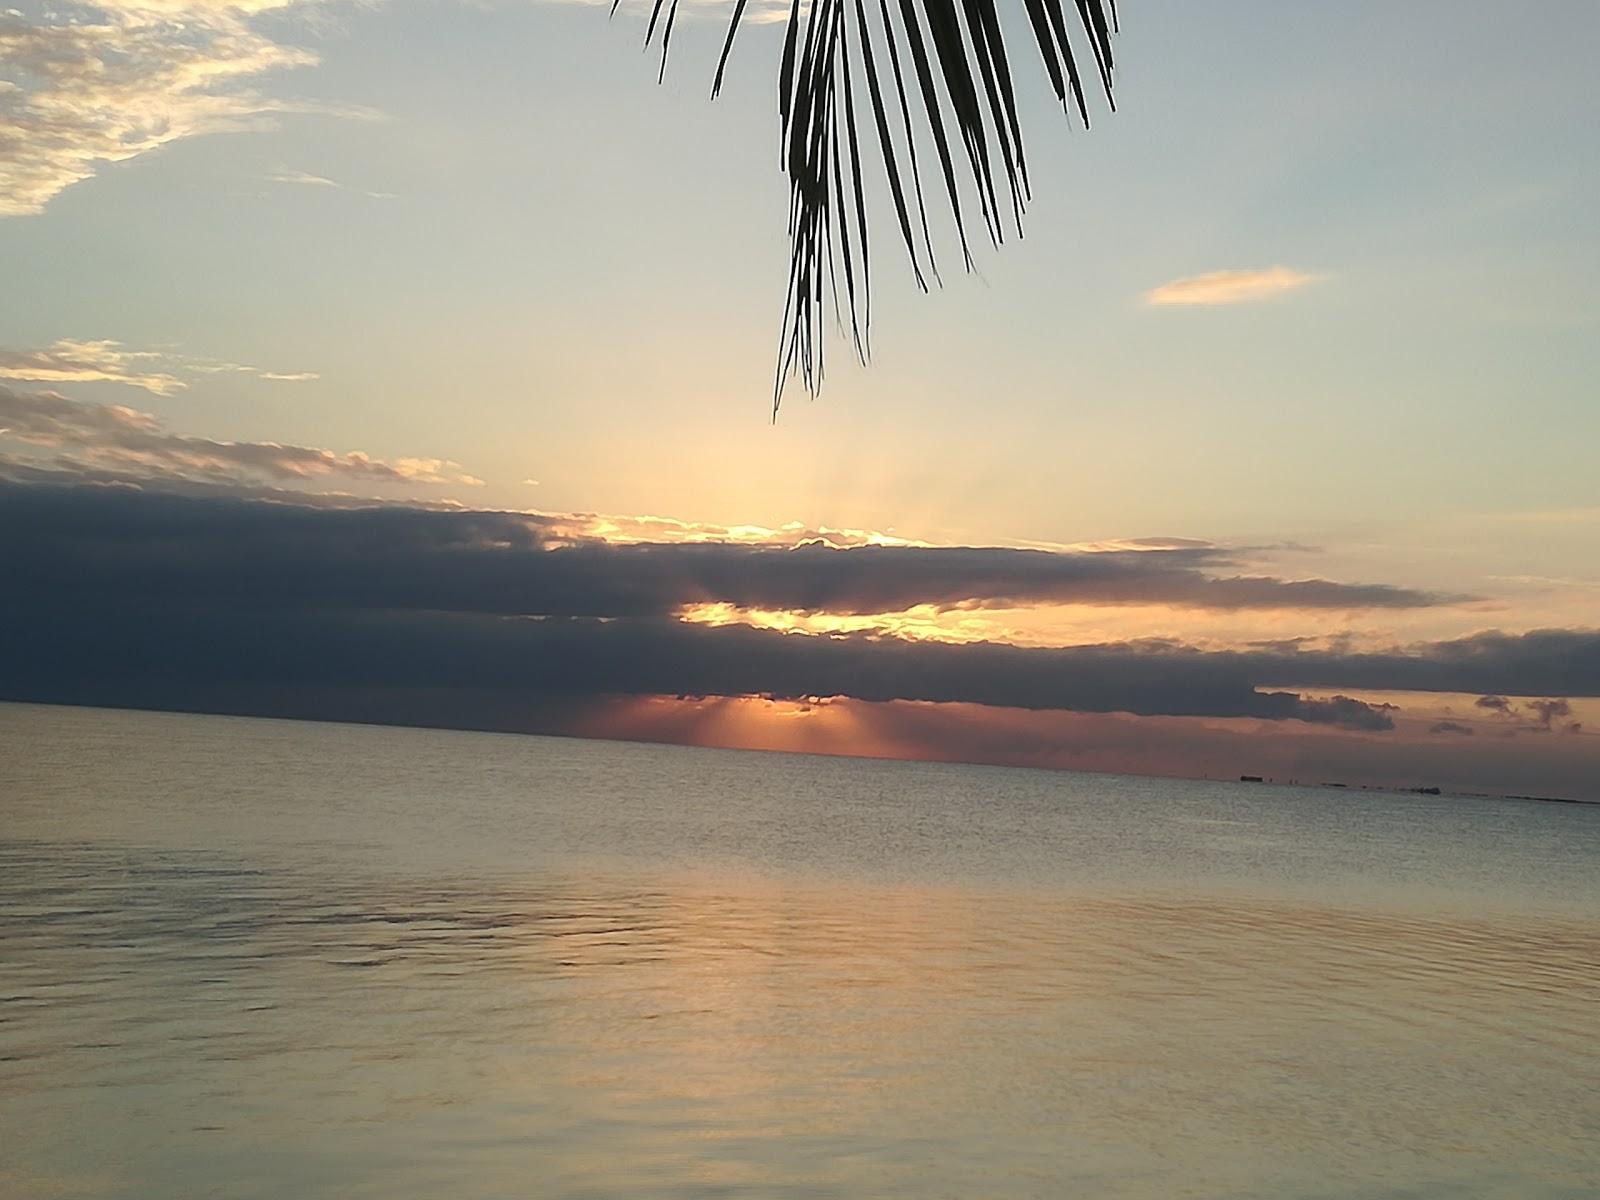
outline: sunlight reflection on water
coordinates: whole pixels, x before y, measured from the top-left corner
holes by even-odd
[[[826,847],[806,847],[784,871],[754,853],[776,839],[826,837],[831,823],[780,822],[746,854],[638,853],[626,864],[576,855],[573,839],[637,769],[633,792],[687,786],[674,752],[386,731],[277,729],[305,762],[334,745],[349,759],[407,742],[487,805],[471,773],[495,756],[607,763],[607,791],[517,789],[492,801],[538,812],[525,862],[456,847],[448,870],[371,851],[356,792],[314,848],[208,835],[218,814],[156,828],[115,809],[135,801],[90,755],[72,790],[54,786],[63,768],[15,773],[19,833],[0,842],[0,1191],[9,1196],[633,1196],[1580,1197],[1600,1190],[1599,924],[1583,898],[1567,908],[1504,895],[1495,903],[1319,903],[1286,886],[1157,889],[1110,878],[1072,887],[983,869],[892,870],[892,829],[876,834],[884,871],[819,869]],[[241,785],[237,730],[141,716],[129,729],[166,721],[192,766],[206,741],[220,755],[198,797]],[[800,772],[813,782],[848,776],[853,765],[734,755],[750,780]],[[908,772],[928,806],[930,777],[979,803],[984,772]],[[1114,802],[1118,782],[1023,772],[1033,789],[1087,788]],[[1166,805],[1211,820],[1182,784],[1167,786]],[[282,779],[249,771],[258,804],[282,789]],[[732,811],[749,802],[734,790],[694,801]],[[1593,821],[1576,816],[1569,836],[1592,837]]]

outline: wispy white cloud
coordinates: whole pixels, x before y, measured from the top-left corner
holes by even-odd
[[[0,13],[0,69],[10,77],[0,82],[0,216],[35,214],[64,189],[93,175],[102,164],[130,160],[181,139],[209,133],[263,128],[279,113],[336,111],[268,96],[257,85],[271,73],[309,66],[319,61],[313,52],[281,43],[254,27],[254,16],[308,4],[311,0],[98,0],[93,5],[69,0],[32,17],[14,9]]]
[[[280,168],[269,173],[267,177],[270,182],[315,187],[352,193],[374,199],[395,199],[395,193],[368,190],[356,187],[325,177],[297,170]]]
[[[482,486],[483,481],[463,472],[454,461],[428,457],[377,458],[360,451],[338,453],[327,449],[274,442],[224,441],[169,432],[153,415],[122,406],[85,403],[51,392],[22,392],[0,385],[0,440],[53,452],[37,462],[42,467],[122,472],[143,477],[219,481],[303,483],[340,480],[372,483]]]
[[[301,171],[280,168],[268,173],[267,179],[272,182],[341,189],[342,185],[330,179]]]
[[[160,395],[168,395],[185,388],[186,384],[168,371],[156,368],[163,357],[157,352],[131,351],[114,341],[90,341],[62,339],[43,349],[18,351],[0,351],[0,378],[53,383],[84,382],[112,382],[129,385]]]
[[[264,370],[250,365],[195,358],[167,350],[134,350],[115,340],[61,339],[42,349],[12,351],[0,350],[0,379],[53,383],[108,382],[133,386],[158,395],[170,395],[189,386],[179,375],[186,373],[210,374],[231,373],[246,374],[271,381],[300,382],[319,378],[315,372],[284,372]]]
[[[1262,269],[1220,270],[1172,280],[1145,293],[1145,301],[1152,306],[1212,306],[1236,304],[1265,299],[1317,282],[1320,277],[1280,265]]]
[[[268,30],[256,18],[298,11],[311,14],[326,6],[323,0],[59,0],[41,8],[0,10],[0,217],[38,214],[64,190],[95,175],[104,164],[126,161],[194,136],[268,128],[281,114],[302,113],[371,118],[371,111],[307,103],[272,95],[266,88],[276,74],[318,64],[315,52],[283,41],[281,19]],[[353,187],[326,176],[286,169],[268,176],[276,183],[326,187],[384,200],[392,194]],[[747,22],[782,21],[789,15],[788,0],[750,0],[743,16]],[[731,0],[683,0],[681,17],[723,19],[733,10]],[[629,8],[648,11],[642,0],[630,0]],[[575,0],[603,7],[610,0]]]

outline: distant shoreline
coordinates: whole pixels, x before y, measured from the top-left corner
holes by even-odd
[[[1294,781],[1281,781],[1257,776],[1241,775],[1238,782],[1271,786],[1317,788],[1321,789],[1380,792],[1385,794],[1414,795],[1476,799],[1521,801],[1591,806],[1600,805],[1600,800],[1526,794],[1471,791],[1437,787],[1422,787],[1386,784],[1369,784],[1328,781],[1311,784]]]
[[[1174,775],[1132,771],[1106,771],[1041,764],[905,757],[823,751],[711,745],[644,738],[603,738],[563,732],[463,724],[450,725],[378,720],[354,720],[343,717],[297,716],[242,708],[230,711],[172,706],[128,705],[0,696],[0,705],[10,704],[60,708],[291,722],[309,725],[343,725],[381,729],[406,729],[513,736],[674,747],[682,750],[784,755],[933,766],[969,766],[1003,770],[1038,771],[1063,774],[1172,780],[1244,786],[1244,776]],[[1545,803],[1600,807],[1600,799],[1473,791],[1452,788],[1428,789],[1415,786],[1324,781],[1312,783],[1264,777],[1250,786],[1379,793],[1403,798],[1409,796]]]

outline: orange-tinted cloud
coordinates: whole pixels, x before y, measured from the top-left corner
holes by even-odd
[[[1146,293],[1145,300],[1151,306],[1211,306],[1230,305],[1267,299],[1300,288],[1317,281],[1318,277],[1280,265],[1264,269],[1220,270],[1169,281]]]

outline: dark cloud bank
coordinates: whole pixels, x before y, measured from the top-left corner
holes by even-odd
[[[1227,551],[1206,544],[1082,554],[988,547],[782,547],[726,543],[625,545],[553,541],[551,519],[520,514],[391,506],[352,508],[264,503],[241,497],[196,497],[126,488],[0,484],[0,548],[17,567],[19,585],[43,594],[114,586],[129,600],[231,602],[242,599],[306,606],[431,610],[511,615],[622,617],[665,616],[693,603],[724,602],[747,608],[862,614],[902,611],[915,605],[994,606],[1037,603],[1166,604],[1221,610],[1280,608],[1333,609],[1427,607],[1463,599],[1385,585],[1221,574],[1232,566]]]
[[[1441,600],[1394,588],[1213,576],[1226,557],[1210,547],[1076,556],[1005,550],[553,544],[541,518],[395,507],[344,510],[102,487],[0,486],[0,697],[484,728],[529,728],[533,713],[614,695],[807,696],[966,702],[1026,709],[1299,720],[1370,731],[1392,727],[1387,710],[1351,699],[1311,700],[1284,689],[1398,689],[1557,696],[1600,696],[1600,632],[1553,630],[1517,636],[1490,634],[1383,654],[1312,652],[1286,647],[1212,653],[1167,643],[1124,643],[1057,649],[917,643],[884,637],[818,638],[680,623],[670,615],[682,604],[718,600],[759,607],[873,613],[920,603],[954,604],[1079,599],[1101,603],[1181,603],[1233,609],[1247,603],[1304,607],[1413,606]]]

